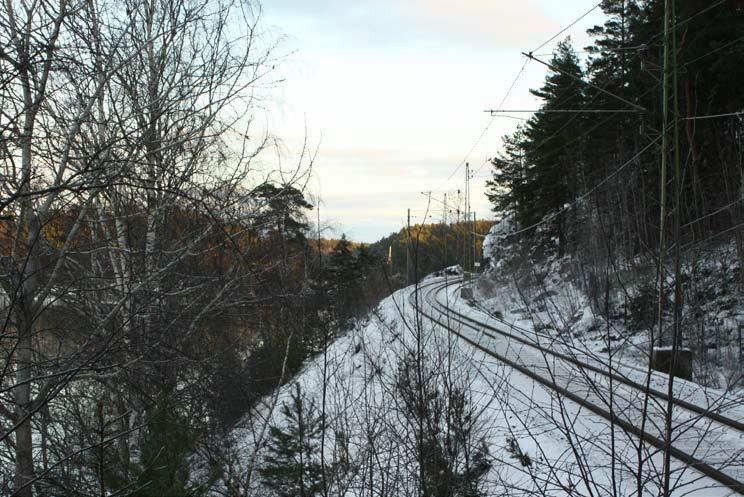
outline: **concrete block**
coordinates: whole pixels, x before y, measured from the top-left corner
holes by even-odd
[[[674,371],[671,371],[672,355],[672,347],[661,347],[654,349],[651,361],[651,369],[669,374],[673,374],[674,376],[688,380],[692,380],[692,350],[685,348],[679,348],[677,351],[677,356]]]

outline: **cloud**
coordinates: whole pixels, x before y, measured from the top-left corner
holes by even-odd
[[[329,43],[345,43],[351,40],[373,44],[380,48],[403,44],[439,44],[443,42],[458,42],[510,46],[521,46],[556,28],[557,24],[552,20],[531,0],[361,0],[357,1],[339,0],[326,0],[319,2],[308,2],[304,0],[276,0],[266,8],[275,11],[277,20],[282,19],[284,25],[289,18],[306,30],[313,31]],[[338,39],[341,33],[344,40]]]
[[[541,9],[529,0],[413,0],[422,21],[431,29],[481,43],[485,42],[497,43],[501,46],[527,43],[556,28],[555,22],[548,18]]]

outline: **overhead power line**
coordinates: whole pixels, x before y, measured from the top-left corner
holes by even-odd
[[[527,61],[534,60],[557,72],[561,72],[547,63],[537,58],[535,53],[579,22],[597,8],[601,6],[600,2],[584,13],[566,27],[528,53],[522,53],[527,59],[521,68],[501,102],[498,109],[486,110],[491,114],[491,118],[465,157],[452,172],[434,191],[440,190],[442,186],[451,180],[465,164],[492,124],[495,117],[509,118],[519,120],[525,120],[519,117],[502,115],[508,111],[500,110],[525,68]],[[634,110],[627,109],[601,110],[602,113],[637,113],[648,112],[645,108],[628,101],[617,95],[580,78],[575,78],[583,83],[617,99],[628,105],[632,106]],[[677,29],[698,17],[725,3],[730,0],[717,0],[694,14],[674,24],[671,29]],[[687,63],[691,64],[703,58],[730,47],[740,41],[744,41],[744,35]],[[663,32],[655,34],[645,43],[632,47],[623,47],[620,49],[639,50],[664,34]],[[478,172],[489,162],[488,158],[474,173]],[[584,110],[580,112],[595,113],[600,113],[592,110]],[[723,114],[708,117],[727,117]],[[570,108],[564,113],[574,113]],[[535,111],[510,111],[527,113]],[[706,116],[699,116],[696,118],[709,118]],[[731,113],[736,116],[742,113]],[[570,77],[576,77],[569,74]]]
[[[598,86],[575,75],[557,68],[554,66],[535,57],[534,55],[522,52],[524,56],[541,64],[544,65],[554,71],[558,72],[587,85],[626,104],[641,112],[646,112],[646,109],[616,94]]]
[[[558,37],[579,22],[599,7],[601,6],[602,2],[599,2],[567,26],[554,35],[537,47],[530,52],[531,53],[536,52]]]
[[[643,153],[654,145],[659,141],[660,137],[657,137],[650,142],[632,157],[598,183],[590,190],[579,196],[573,201],[562,208],[541,220],[531,225],[509,234],[512,236],[526,232],[538,227],[551,221],[564,212],[568,210],[576,204],[589,196],[618,174],[628,166],[635,162]]]
[[[718,1],[702,9],[689,17],[678,22],[672,26],[672,30],[676,30],[682,26],[690,22],[694,19],[723,4],[729,0],[718,0]],[[639,48],[645,45],[648,45],[658,38],[663,36],[665,32],[661,31],[653,36],[646,42],[638,47]]]
[[[692,61],[685,62],[685,65],[689,65],[694,63],[700,60],[713,54],[726,49],[734,45],[739,42],[744,41],[744,35],[724,45],[712,50],[709,52],[692,60]]]
[[[575,137],[568,142],[564,143],[564,147],[565,147],[581,139],[607,123],[614,117],[611,115],[605,117],[583,133]],[[564,129],[570,125],[579,115],[578,112],[577,114],[573,114],[571,118],[550,136],[544,139],[536,145],[535,150],[539,149],[560,133]],[[638,97],[641,99],[653,91],[653,88],[649,88]],[[594,95],[590,101],[585,105],[590,106],[599,95]],[[491,162],[487,160],[475,172],[477,173],[484,167],[486,162]],[[549,157],[552,154],[548,154]]]
[[[472,153],[480,142],[492,124],[496,116],[492,115],[485,127],[471,148],[463,159],[447,178],[447,179],[438,186],[432,191],[437,191],[454,177],[467,161]],[[523,73],[528,62],[526,59],[525,61],[503,97],[499,106],[502,107],[519,79]]]

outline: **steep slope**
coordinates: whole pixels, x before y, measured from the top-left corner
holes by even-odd
[[[312,447],[302,465],[325,468],[320,474],[309,470],[301,474],[325,484],[331,495],[417,495],[420,489],[427,495],[634,495],[641,474],[643,495],[658,495],[660,483],[661,454],[644,446],[641,470],[637,470],[637,443],[610,423],[466,343],[444,329],[414,312],[417,304],[433,315],[424,290],[416,296],[410,286],[390,296],[363,322],[331,344],[325,353],[309,361],[298,376],[265,403],[262,416],[253,416],[234,431],[231,441],[236,457],[235,474],[223,477],[228,481],[244,478],[257,446],[262,447],[255,460],[250,487],[260,495],[274,495],[261,471],[276,454],[267,449],[275,440],[262,420],[288,433],[297,417],[287,416],[298,384],[309,417],[326,414],[322,432],[307,444]],[[673,461],[675,485],[687,495],[710,496],[730,494],[714,482]],[[455,288],[444,295],[453,308],[468,309]],[[434,319],[460,329],[446,312]],[[441,277],[425,280],[423,287],[442,282]],[[497,345],[507,350],[519,345],[505,341]]]

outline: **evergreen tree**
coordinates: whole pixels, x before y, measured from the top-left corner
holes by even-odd
[[[638,22],[640,14],[640,8],[635,0],[602,0],[601,7],[607,17],[603,26],[595,26],[587,31],[589,35],[595,37],[594,43],[585,50],[590,54],[589,63],[589,73],[594,82],[603,88],[624,97],[624,88],[628,87],[631,79],[629,75],[636,53],[632,45],[632,38],[631,27]],[[607,99],[613,98],[606,94],[600,98]],[[622,105],[621,101],[616,103]]]
[[[568,39],[559,43],[550,64],[552,69],[547,76],[544,86],[538,90],[531,90],[532,94],[544,100],[541,108],[527,123],[525,130],[525,157],[527,165],[524,169],[524,187],[533,197],[532,205],[523,206],[520,218],[529,221],[536,221],[551,213],[559,211],[567,203],[575,199],[584,184],[582,161],[582,143],[576,140],[585,125],[585,120],[581,113],[566,114],[552,111],[583,109],[585,101],[583,75],[578,59]],[[559,241],[559,251],[564,251],[566,232],[564,216],[559,214],[553,226]]]
[[[640,10],[635,0],[603,0],[601,7],[608,17],[604,24],[588,30],[588,34],[595,37],[594,44],[586,49],[590,55],[588,65],[588,76],[593,86],[587,86],[585,91],[588,104],[594,109],[612,110],[616,109],[631,110],[629,106],[618,99],[598,90],[598,87],[627,100],[633,101],[638,92],[633,83],[637,77],[640,66],[637,49],[633,45],[631,27],[638,22]],[[640,113],[615,113],[595,114],[588,118],[589,135],[586,140],[586,159],[588,168],[587,175],[590,185],[604,177],[626,157],[631,155],[633,144],[632,138],[640,123]]]
[[[194,449],[194,443],[198,436],[197,427],[192,424],[186,415],[175,407],[172,397],[162,394],[150,410],[148,423],[142,444],[141,465],[138,481],[140,488],[133,495],[145,497],[160,495],[182,496],[197,495],[197,488],[192,488],[189,480],[190,466],[188,458]],[[126,485],[129,482],[120,482]]]
[[[486,182],[487,191],[486,196],[492,204],[493,211],[502,215],[513,214],[521,224],[530,220],[519,218],[533,211],[531,204],[531,196],[525,187],[524,134],[524,129],[520,126],[512,135],[506,135],[502,138],[503,148],[491,161],[492,169],[492,178]]]
[[[413,449],[418,453],[421,470],[419,474],[424,479],[419,483],[427,496],[436,497],[480,497],[485,495],[482,489],[484,477],[493,465],[484,438],[478,436],[479,421],[464,389],[450,384],[448,388],[440,388],[439,383],[446,383],[446,379],[440,378],[425,364],[417,364],[417,357],[411,352],[401,360],[395,385],[403,403],[404,414],[410,425],[411,432],[415,433]],[[418,426],[426,427],[419,431]]]
[[[359,313],[367,311],[366,306],[367,302],[366,295],[369,289],[367,285],[368,279],[372,271],[379,267],[379,257],[372,253],[364,244],[355,249],[344,234],[334,247],[330,255],[327,269],[330,281],[331,294],[337,319],[342,325]]]
[[[601,6],[607,17],[603,25],[594,27],[587,32],[594,37],[594,44],[586,49],[589,54],[587,76],[592,85],[588,85],[585,92],[588,107],[606,112],[586,114],[586,135],[584,139],[585,188],[592,188],[612,175],[612,180],[605,183],[584,212],[590,211],[589,218],[600,219],[616,235],[620,235],[623,245],[629,252],[638,246],[636,226],[632,217],[626,215],[631,210],[627,207],[634,199],[628,185],[638,188],[645,181],[639,181],[640,167],[627,168],[618,175],[613,175],[618,168],[636,154],[644,142],[638,135],[647,113],[637,112],[621,99],[640,104],[639,97],[644,90],[640,90],[638,83],[641,69],[640,50],[632,30],[641,20],[641,10],[636,0],[604,0]],[[596,230],[596,226],[589,225],[582,245],[593,239],[592,232]],[[624,112],[609,112],[617,109]]]
[[[305,210],[312,209],[312,205],[305,200],[303,192],[291,185],[277,185],[267,182],[254,189],[252,193],[255,198],[263,208],[256,222],[262,232],[266,234],[280,236],[289,243],[301,246],[306,242],[305,234],[308,228],[304,213]]]
[[[271,426],[267,446],[267,454],[260,472],[266,486],[273,490],[278,497],[309,497],[320,495],[322,488],[322,472],[318,455],[321,426],[321,417],[313,414],[316,410],[314,402],[308,402],[304,396],[299,384],[295,384],[295,388],[289,402],[282,404],[283,426]]]
[[[357,279],[359,276],[359,267],[352,251],[352,246],[343,233],[330,254],[328,269],[331,281],[331,293],[336,316],[340,323],[345,323],[352,313],[352,298],[354,294],[353,288],[357,283]]]

